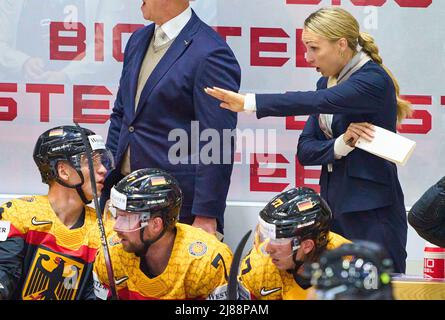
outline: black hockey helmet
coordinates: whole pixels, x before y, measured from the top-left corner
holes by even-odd
[[[41,174],[42,182],[50,184],[53,180],[66,187],[75,188],[79,191],[85,180],[81,170],[81,164],[85,158],[86,147],[82,141],[81,129],[88,138],[91,148],[94,163],[101,163],[108,170],[114,169],[114,161],[111,152],[106,149],[103,138],[92,131],[88,129],[69,125],[55,127],[46,131],[39,136],[35,145],[33,155],[34,160]],[[58,175],[57,164],[61,161],[65,161],[71,165],[76,170],[80,177],[81,181],[78,185],[70,185],[60,179]],[[86,201],[82,191],[80,195],[84,203]]]
[[[182,203],[182,192],[176,179],[168,173],[162,170],[153,168],[147,169],[140,169],[131,173],[118,182],[111,190],[111,207],[129,213],[127,221],[119,216],[116,222],[115,230],[125,232],[131,232],[145,226],[149,218],[153,216],[160,216],[164,222],[164,229],[168,229],[174,227],[178,219]],[[135,230],[136,224],[139,225]]]
[[[304,187],[299,187],[290,189],[279,194],[270,201],[260,213],[260,220],[258,228],[262,231],[268,230],[263,236],[271,239],[290,238],[297,238],[299,243],[306,239],[310,239],[314,240],[316,248],[321,248],[326,246],[332,217],[332,213],[328,205],[323,198],[312,189]]]
[[[377,243],[366,241],[357,241],[353,243],[347,243],[336,249],[324,252],[320,258],[319,262],[313,264],[307,269],[311,276],[311,283],[315,288],[317,298],[321,300],[389,300],[393,299],[391,280],[390,274],[394,272],[392,260],[388,256],[385,250]]]

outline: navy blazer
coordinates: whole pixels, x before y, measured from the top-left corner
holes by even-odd
[[[126,150],[130,146],[130,161],[132,170],[150,167],[165,169],[176,177],[184,194],[181,218],[189,217],[193,214],[218,218],[218,229],[222,230],[225,205],[233,164],[234,139],[223,145],[223,129],[235,130],[237,122],[237,114],[220,108],[219,101],[206,94],[203,89],[208,86],[217,86],[239,91],[241,73],[239,65],[232,51],[223,39],[211,28],[199,19],[194,11],[190,20],[173,42],[148,79],[135,112],[135,99],[140,68],[156,26],[151,24],[133,33],[129,40],[125,50],[123,67],[119,89],[113,110],[106,144],[115,155],[116,170],[107,177],[107,186],[114,184]],[[191,121],[199,121],[199,132],[209,128],[216,130],[219,135],[214,152],[225,150],[227,158],[225,164],[205,164],[198,156],[201,149],[208,141],[199,141],[198,150],[194,150],[191,135]],[[174,129],[181,129],[188,135],[181,137],[188,139],[187,147],[179,164],[170,163],[168,155],[170,148],[178,142],[178,138],[169,140],[169,133]]]
[[[299,139],[297,150],[298,159],[302,165],[323,165],[320,180],[321,196],[327,200],[334,213],[364,211],[392,205],[395,205],[398,212],[405,211],[403,195],[397,175],[397,169],[395,164],[357,148],[337,161],[334,156],[334,145],[335,139],[345,132],[351,122],[368,122],[396,133],[397,107],[396,95],[393,81],[381,66],[370,60],[348,79],[334,87],[327,89],[327,77],[322,77],[317,84],[317,91],[303,92],[291,92],[279,95],[256,95],[258,117],[271,116],[311,115],[308,120]],[[327,139],[319,127],[318,118],[320,113],[334,114],[332,123],[333,139]],[[328,174],[327,164],[333,163],[333,171]]]

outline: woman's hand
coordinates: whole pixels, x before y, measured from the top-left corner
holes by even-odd
[[[344,142],[351,147],[355,147],[357,140],[361,137],[367,141],[371,142],[373,140],[374,136],[374,127],[372,124],[365,122],[361,122],[363,123],[351,123],[344,134],[343,137]]]
[[[245,96],[241,94],[231,91],[223,89],[216,87],[211,88],[205,88],[204,91],[211,96],[223,102],[219,105],[223,108],[230,110],[234,112],[240,112],[244,111],[244,104]]]

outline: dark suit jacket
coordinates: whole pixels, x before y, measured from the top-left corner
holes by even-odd
[[[395,89],[391,79],[381,66],[371,60],[348,79],[334,87],[327,89],[327,78],[321,78],[317,84],[317,91],[305,92],[291,92],[280,95],[257,95],[257,117],[272,116],[311,115],[308,120],[298,142],[297,153],[299,161],[304,165],[322,165],[322,171],[320,179],[321,194],[329,203],[334,213],[364,211],[392,205],[399,212],[405,211],[403,195],[397,175],[397,169],[395,164],[366,152],[357,148],[341,159],[335,161],[334,152],[334,143],[336,138],[345,132],[351,122],[368,122],[386,129],[395,132],[397,114]],[[321,130],[318,123],[318,117],[320,113],[334,114],[332,123],[333,139],[327,139]],[[333,171],[328,175],[327,164],[333,163]]]
[[[142,92],[137,110],[135,113],[135,98],[140,68],[155,28],[154,23],[135,32],[129,40],[125,50],[123,67],[118,95],[112,112],[107,144],[115,156],[116,162],[116,170],[108,176],[106,185],[108,189],[116,181],[126,149],[130,144],[130,161],[132,170],[150,167],[163,169],[174,175],[178,180],[184,195],[181,218],[190,218],[192,214],[218,218],[218,229],[222,230],[225,205],[232,170],[234,143],[233,139],[223,144],[223,129],[235,130],[237,122],[236,114],[219,107],[219,102],[205,93],[203,89],[208,86],[217,86],[238,91],[240,83],[240,68],[234,54],[223,39],[212,29],[200,20],[194,12],[190,20],[174,41],[149,78]],[[221,139],[216,145],[219,149],[221,162],[223,148],[229,156],[229,164],[205,164],[198,158],[199,152],[208,141],[200,142],[194,151],[191,134],[191,121],[199,121],[199,132],[209,128],[215,129]],[[184,144],[187,148],[182,156],[182,163],[174,164],[169,161],[169,149],[179,141],[176,134],[169,140],[169,133],[174,129],[184,130],[189,143]]]

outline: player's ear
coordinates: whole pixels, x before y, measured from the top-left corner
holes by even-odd
[[[58,175],[61,180],[64,181],[68,181],[70,176],[70,168],[71,168],[67,163],[63,161],[59,161],[56,166]]]
[[[309,254],[313,249],[314,251],[315,246],[315,242],[311,239],[305,239],[301,244],[301,246],[305,255]]]
[[[154,217],[151,219],[152,223],[152,227],[154,232],[158,233],[162,232],[164,226],[163,219],[161,217],[157,216],[158,217]]]

